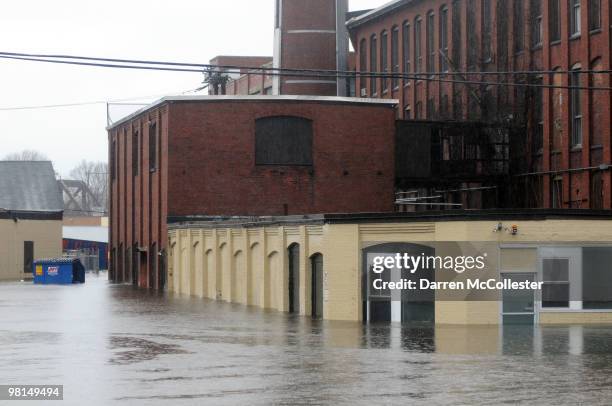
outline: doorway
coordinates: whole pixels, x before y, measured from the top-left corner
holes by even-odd
[[[33,267],[34,255],[34,242],[32,241],[24,241],[24,254],[23,271],[25,274],[33,272],[32,267]]]
[[[300,248],[299,244],[292,244],[288,249],[288,265],[289,263],[288,275],[289,308],[289,313],[299,313],[300,309],[299,294],[299,254]]]
[[[535,325],[535,290],[516,290],[508,289],[503,291],[502,304],[502,317],[504,325]],[[533,282],[537,279],[535,273],[505,273],[501,274],[502,280],[506,279],[515,282],[522,282],[526,281]]]
[[[311,257],[311,303],[312,309],[311,314],[313,319],[323,319],[323,279],[324,275],[323,270],[323,256],[320,254],[316,254]]]

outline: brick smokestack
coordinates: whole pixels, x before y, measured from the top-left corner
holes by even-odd
[[[348,7],[348,0],[276,0],[276,7],[274,53],[274,67],[279,68],[303,69],[342,70],[347,70],[348,40],[345,24]],[[273,94],[296,95],[319,95],[326,96],[345,95],[346,90],[346,80],[333,77],[303,76],[284,76],[274,78]]]

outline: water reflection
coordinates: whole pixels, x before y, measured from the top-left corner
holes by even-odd
[[[66,404],[106,405],[112,402],[158,404],[367,404],[390,403],[425,404],[494,404],[505,403],[606,404],[612,397],[612,328],[599,326],[540,327],[512,326],[434,326],[427,324],[400,325],[318,321],[236,305],[136,290],[127,286],[108,285],[103,276],[90,278],[85,286],[52,287],[23,284],[0,284],[0,384],[64,383]]]

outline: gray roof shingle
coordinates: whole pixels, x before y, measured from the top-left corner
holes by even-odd
[[[63,199],[56,179],[53,167],[51,162],[41,161],[36,162],[30,161],[0,161],[0,210],[46,212],[63,212]]]

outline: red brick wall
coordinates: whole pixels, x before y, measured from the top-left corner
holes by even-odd
[[[289,214],[306,214],[340,212],[393,211],[394,175],[393,146],[394,122],[394,109],[371,105],[260,101],[254,102],[235,102],[174,103],[170,106],[171,118],[169,161],[169,215],[177,216],[195,214],[218,215],[284,215],[286,204]],[[303,117],[313,120],[313,167],[255,166],[254,157],[255,120],[260,117],[286,115]]]
[[[167,217],[193,215],[283,215],[286,207],[289,214],[376,212],[392,211],[394,194],[394,148],[395,112],[391,104],[379,105],[356,103],[303,102],[270,99],[246,101],[186,101],[166,103],[155,107],[109,131],[109,154],[115,145],[116,166],[115,177],[111,179],[110,248],[112,255],[110,278],[118,282],[130,282],[135,271],[140,287],[158,287],[158,278],[148,256],[153,252],[159,269],[164,259],[157,254],[167,248]],[[256,118],[280,115],[293,115],[313,120],[313,167],[276,166],[272,167],[256,167],[254,160],[254,131]],[[149,171],[149,131],[151,123],[156,123],[158,128],[157,169]],[[137,177],[132,174],[132,146],[135,131],[139,132],[139,169]],[[141,249],[134,264],[128,255],[128,248]]]
[[[530,1],[521,1],[524,24],[520,26],[524,33],[524,51],[515,52],[514,41],[520,36],[514,30],[514,2],[490,0],[492,24],[492,57],[490,61],[482,60],[482,0],[459,0],[461,15],[461,61],[453,70],[468,71],[467,50],[476,50],[480,62],[471,69],[477,71],[569,70],[578,62],[584,70],[592,66],[594,60],[600,59],[599,69],[611,69],[610,56],[610,0],[601,0],[601,30],[589,33],[588,0],[581,0],[581,36],[570,40],[568,0],[560,0],[561,12],[561,42],[550,43],[548,1],[541,0],[543,23],[543,46],[531,48]],[[591,171],[567,172],[571,170],[612,163],[610,127],[611,121],[610,111],[612,91],[581,91],[583,148],[571,148],[570,137],[569,90],[544,89],[544,138],[542,151],[528,150],[529,171],[562,171],[558,173],[542,176],[542,207],[551,207],[551,180],[557,176],[563,177],[563,208],[591,208],[591,178],[596,175]],[[400,27],[400,45],[399,49],[400,73],[414,74],[414,22],[417,16],[422,16],[421,46],[423,54],[422,72],[426,72],[427,44],[427,15],[434,13],[434,51],[439,50],[440,24],[439,16],[443,6],[448,7],[448,54],[453,56],[452,27],[452,6],[454,2],[450,0],[413,1],[351,30],[351,37],[356,51],[357,71],[361,68],[360,43],[363,38],[367,40],[366,71],[380,71],[380,37],[384,30],[388,31],[388,66],[391,67],[391,31],[394,26]],[[378,94],[370,93],[370,78],[357,79],[357,94],[363,80],[368,96],[399,99],[402,113],[409,108],[414,119],[417,105],[421,106],[422,118],[447,118],[440,115],[441,99],[446,95],[449,100],[449,112],[453,111],[453,94],[458,94],[461,101],[460,114],[456,119],[469,118],[467,99],[471,90],[464,85],[425,80],[401,80],[398,87],[381,94],[381,79],[377,79]],[[410,23],[411,70],[404,73],[401,30],[405,21]],[[493,86],[495,104],[502,107],[514,104],[516,88]],[[604,208],[612,209],[612,186],[610,169],[599,174],[603,178]],[[374,34],[378,39],[378,67],[370,69],[370,52],[369,39]],[[544,75],[544,84],[569,85],[568,74],[560,74],[556,79],[551,75]],[[602,74],[591,78],[599,87],[611,86],[610,75]],[[498,76],[462,75],[471,80],[497,82]],[[503,19],[507,24],[507,42],[502,50],[499,46]],[[474,25],[466,26],[468,10],[473,10],[475,17]],[[433,71],[440,72],[440,57],[435,57]],[[530,146],[533,124],[530,123],[526,137]],[[589,75],[582,74],[582,85],[587,86]],[[465,79],[458,76],[448,75],[440,79]],[[471,41],[468,32],[473,33],[477,41]],[[428,100],[433,109],[428,111]],[[508,58],[506,62],[502,57],[505,53]]]

